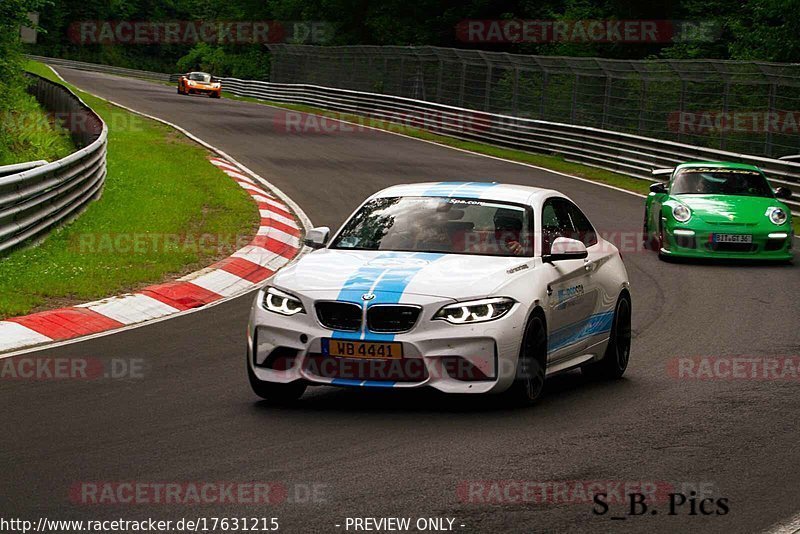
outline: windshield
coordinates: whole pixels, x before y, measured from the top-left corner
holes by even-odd
[[[211,81],[211,74],[193,72],[195,73],[189,73],[189,79],[193,81],[196,81],[203,82],[207,83]]]
[[[336,249],[376,250],[453,253],[500,256],[532,256],[531,209],[524,207],[505,203],[458,198],[428,197],[393,197],[374,199],[365,204],[346,224],[330,247]]]
[[[674,179],[671,189],[671,194],[675,195],[686,194],[708,194],[773,197],[773,193],[764,175],[759,172],[745,169],[699,168],[683,169]]]

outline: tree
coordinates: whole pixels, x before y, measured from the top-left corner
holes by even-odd
[[[0,108],[4,108],[4,104],[15,100],[7,97],[12,93],[20,90],[24,87],[23,68],[19,35],[20,25],[30,25],[27,13],[37,10],[44,4],[44,0],[3,0],[0,4],[0,93],[6,96],[0,100]]]

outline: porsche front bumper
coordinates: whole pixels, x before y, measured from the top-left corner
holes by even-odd
[[[744,225],[724,225],[696,224],[689,225],[673,225],[665,224],[664,241],[660,252],[666,256],[694,258],[704,258],[750,260],[763,260],[784,261],[793,259],[792,245],[793,233],[790,227],[775,227],[766,229]],[[715,237],[720,234],[741,235],[751,236],[751,243],[723,243],[715,241]]]

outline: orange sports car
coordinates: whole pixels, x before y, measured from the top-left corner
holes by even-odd
[[[185,95],[196,94],[205,94],[213,98],[220,98],[221,94],[221,85],[218,80],[214,80],[210,74],[202,72],[190,72],[180,77],[178,82],[177,93]]]

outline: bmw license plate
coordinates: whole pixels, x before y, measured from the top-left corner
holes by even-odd
[[[400,359],[403,355],[402,344],[394,342],[374,342],[341,340],[324,338],[322,341],[322,354],[331,356],[349,358],[378,359]]]
[[[714,233],[716,234],[712,234],[712,241],[716,243],[744,243],[748,244],[752,243],[752,235],[728,234],[718,234]]]

